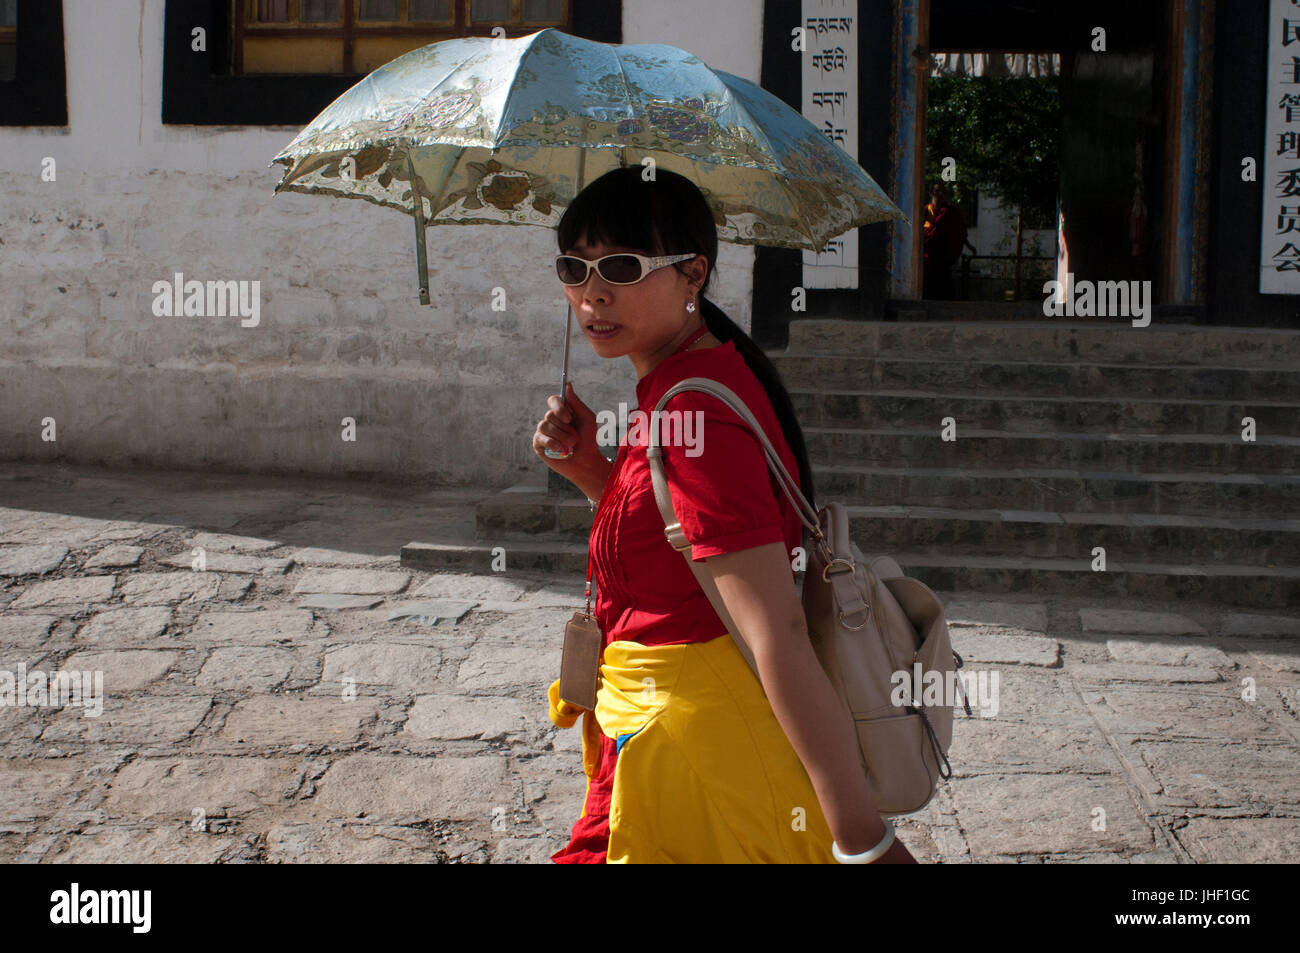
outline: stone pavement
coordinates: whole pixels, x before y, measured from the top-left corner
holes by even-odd
[[[492,490],[411,488],[373,483],[0,463],[0,670],[35,672],[103,672],[102,715],[73,704],[0,706],[0,862],[542,862],[566,840],[584,796],[578,729],[559,731],[547,719],[545,688],[557,674],[563,624],[581,601],[581,579],[508,571],[487,576],[403,570],[396,553],[422,536],[473,534],[475,504]],[[996,708],[957,717],[951,753],[954,772],[925,811],[899,819],[900,835],[923,862],[1163,862],[1294,861],[1300,848],[1300,617],[1192,603],[1125,602],[941,592],[965,669],[997,686]]]

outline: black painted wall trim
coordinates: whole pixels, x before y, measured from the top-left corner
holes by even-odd
[[[1262,169],[1265,149],[1265,98],[1267,87],[1268,4],[1221,1],[1216,5],[1213,128],[1211,135],[1214,169],[1211,181],[1206,293],[1208,314],[1215,325],[1300,327],[1300,296],[1260,294],[1258,290],[1261,261],[1260,224],[1264,195],[1272,186],[1257,169],[1257,182],[1241,181],[1242,157],[1256,157],[1258,169]]]
[[[304,125],[364,76],[270,75],[231,77],[232,8],[229,0],[167,0],[165,9],[162,123],[209,125]],[[573,34],[602,42],[621,43],[622,0],[574,0]],[[206,52],[191,51],[191,30],[199,25],[207,30]]]
[[[68,122],[62,0],[19,0],[15,75],[12,80],[0,81],[0,126],[66,126]]]
[[[762,348],[782,348],[787,345],[789,322],[804,317],[834,317],[866,320],[883,318],[888,282],[888,225],[878,224],[858,228],[860,277],[858,289],[809,289],[806,294],[806,312],[791,312],[791,290],[802,282],[802,251],[759,246],[756,251],[751,335]],[[859,0],[858,38],[859,90],[871,90],[871,95],[858,94],[859,164],[891,195],[889,91],[892,87],[892,42],[894,17],[892,0]],[[801,55],[791,49],[792,30],[801,24],[801,4],[796,0],[765,0],[760,85],[798,111],[801,107],[800,69],[795,58]]]

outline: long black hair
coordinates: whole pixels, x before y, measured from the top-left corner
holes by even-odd
[[[643,179],[643,168],[638,165],[611,170],[587,185],[566,209],[556,229],[559,252],[572,248],[585,233],[588,242],[640,249],[651,255],[702,253],[708,259],[708,270],[699,295],[701,313],[708,330],[722,342],[731,341],[767,393],[785,437],[798,463],[801,492],[815,508],[813,477],[805,442],[788,392],[775,366],[744,330],[703,294],[711,280],[718,256],[717,222],[701,191],[688,177],[657,167],[652,180]],[[688,277],[686,261],[672,266]]]

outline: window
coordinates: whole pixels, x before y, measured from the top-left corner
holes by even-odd
[[[10,81],[15,78],[17,25],[17,0],[0,0],[0,81]]]
[[[414,48],[454,36],[491,35],[494,26],[504,27],[507,36],[521,36],[552,26],[579,37],[606,43],[622,43],[622,0],[165,0],[162,119],[165,124],[237,125],[303,125],[374,68]],[[59,9],[56,0],[19,0],[20,15],[28,4]],[[193,49],[193,30],[206,30],[204,50]],[[62,32],[57,49],[61,76]]]
[[[61,0],[0,0],[0,126],[67,126],[66,84],[62,8]]]
[[[233,75],[280,74],[342,74],[367,73],[409,51],[438,40],[457,36],[489,34],[494,27],[504,27],[507,36],[525,35],[549,26],[563,29],[570,25],[572,0],[234,0]]]

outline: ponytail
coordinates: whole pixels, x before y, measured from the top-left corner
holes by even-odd
[[[715,304],[701,293],[698,297],[703,319],[710,333],[724,343],[730,341],[754,374],[768,396],[786,439],[798,464],[800,490],[816,510],[815,493],[811,466],[803,435],[794,410],[793,403],[776,367],[749,335]]]

